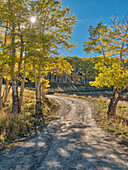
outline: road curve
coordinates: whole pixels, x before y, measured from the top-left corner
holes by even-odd
[[[119,146],[116,142],[112,140],[110,136],[106,133],[99,127],[97,125],[92,117],[92,109],[88,101],[80,99],[76,99],[64,97],[56,96],[48,96],[54,99],[59,103],[61,107],[57,114],[51,122],[42,130],[29,139],[25,140],[25,141],[18,144],[13,148],[9,150],[5,150],[0,153],[0,170],[4,170],[8,169],[13,170],[71,170],[108,170],[112,169],[117,170],[128,170],[128,153]]]

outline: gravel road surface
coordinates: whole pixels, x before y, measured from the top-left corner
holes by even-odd
[[[48,96],[54,99],[59,103],[61,107],[57,114],[49,124],[42,130],[38,132],[33,136],[26,140],[17,144],[16,146],[11,149],[6,149],[0,153],[0,170],[55,170],[108,170],[112,169],[117,170],[128,170],[128,148],[125,148],[118,144],[113,140],[110,135],[103,131],[95,122],[92,116],[92,110],[91,106],[88,101],[80,99],[71,98],[56,96]]]

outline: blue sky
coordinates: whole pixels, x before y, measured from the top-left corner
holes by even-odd
[[[90,57],[90,55],[87,55],[83,50],[83,42],[88,40],[89,36],[88,30],[89,26],[90,25],[95,26],[101,21],[105,24],[111,24],[111,19],[109,19],[115,15],[115,14],[120,18],[124,17],[128,11],[128,0],[62,0],[62,6],[65,7],[69,7],[70,5],[71,10],[71,14],[75,14],[77,18],[77,24],[75,28],[74,26],[74,31],[72,34],[72,40],[71,38],[70,42],[77,42],[78,44],[78,48],[76,49],[72,49],[72,52],[70,53],[63,51],[63,54],[67,56],[76,56],[84,58],[86,57]]]

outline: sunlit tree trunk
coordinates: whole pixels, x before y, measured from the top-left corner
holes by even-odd
[[[18,113],[20,112],[20,108],[18,94],[18,90],[17,81],[14,74],[16,73],[14,73],[15,67],[15,24],[13,20],[12,23],[12,64],[11,68],[12,76],[12,113]]]
[[[15,113],[19,113],[20,112],[20,108],[18,94],[18,90],[17,83],[15,78],[12,78],[12,112]]]
[[[41,74],[42,68],[40,65],[39,69],[38,78],[38,83],[36,80],[36,70],[34,67],[34,73],[35,81],[36,95],[36,105],[35,110],[36,108],[36,113],[38,113],[38,114],[42,113],[41,104],[41,88],[40,90],[41,86]]]
[[[9,89],[8,88],[9,82],[7,78],[6,79],[6,83],[5,96],[5,101],[4,102],[8,101],[7,100],[8,95],[8,91]]]
[[[20,97],[20,104],[22,104],[23,100],[24,87],[25,81],[26,69],[26,65],[24,63],[24,70],[23,77],[21,82],[21,86]]]
[[[108,118],[112,117],[116,115],[116,110],[117,104],[120,99],[120,92],[116,89],[114,89],[110,102],[108,106],[107,116]]]

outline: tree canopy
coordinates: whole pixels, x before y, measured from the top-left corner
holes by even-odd
[[[24,77],[28,75],[31,80],[35,82],[37,103],[41,103],[41,98],[40,87],[45,77],[51,69],[51,64],[52,58],[57,56],[61,56],[58,50],[61,48],[63,48],[69,52],[71,47],[76,47],[76,43],[69,43],[68,41],[71,37],[71,33],[74,31],[73,28],[76,24],[76,17],[74,14],[70,15],[70,8],[66,8],[61,6],[61,0],[23,0],[19,1],[15,0],[3,0],[0,6],[0,32],[1,30],[0,39],[0,47],[2,50],[0,54],[1,62],[2,77],[6,78],[8,80],[12,83],[12,95],[13,103],[12,112],[15,113],[20,112],[20,107],[18,91],[18,86],[20,79],[24,80],[23,76]],[[32,17],[34,19],[32,22]],[[70,71],[70,67],[68,67],[68,68]]]
[[[108,114],[115,114],[116,105],[119,100],[128,96],[128,94],[120,95],[121,91],[125,90],[128,86],[128,66],[127,64],[128,60],[127,55],[128,57],[128,21],[127,16],[120,21],[117,17],[113,17],[112,19],[112,23],[111,25],[103,24],[101,21],[94,29],[91,25],[89,29],[90,36],[88,41],[84,43],[84,49],[86,53],[91,53],[89,52],[97,53],[98,55],[98,59],[96,62],[95,68],[98,69],[99,73],[94,82],[90,82],[90,84],[97,87],[101,87],[106,86],[108,87],[113,86],[114,88],[114,94],[112,99],[111,102],[113,102],[111,109],[108,112]]]

